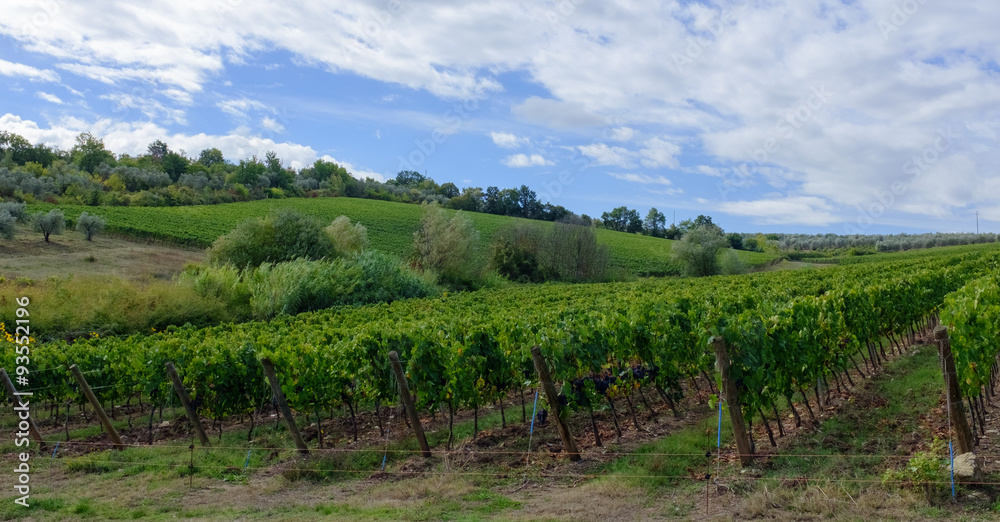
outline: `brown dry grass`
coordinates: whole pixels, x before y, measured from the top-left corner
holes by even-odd
[[[51,243],[45,243],[40,235],[21,230],[13,240],[0,243],[0,274],[9,279],[22,278],[42,280],[52,276],[114,276],[132,280],[169,279],[189,263],[203,263],[207,258],[204,251],[148,242],[143,240],[131,240],[117,237],[97,236],[89,242],[76,232],[50,236]]]

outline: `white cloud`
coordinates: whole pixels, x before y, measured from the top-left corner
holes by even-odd
[[[994,64],[1000,62],[1000,11],[985,3],[965,3],[955,8],[926,4],[886,39],[879,31],[879,22],[893,16],[893,0],[857,2],[664,2],[655,4],[574,2],[572,15],[562,16],[548,2],[439,2],[417,7],[406,1],[390,13],[384,2],[340,0],[335,10],[319,0],[303,0],[293,9],[269,2],[207,2],[154,0],[123,5],[112,0],[95,0],[83,3],[61,2],[53,13],[32,2],[7,2],[0,23],[0,33],[28,52],[50,58],[56,69],[114,85],[126,82],[149,83],[152,91],[200,92],[208,80],[221,79],[228,64],[278,50],[294,56],[295,63],[425,91],[441,98],[479,99],[480,106],[507,107],[518,120],[574,133],[585,144],[599,127],[612,129],[601,140],[622,145],[637,138],[623,129],[642,129],[642,135],[682,137],[685,149],[699,150],[707,167],[722,173],[747,161],[753,174],[747,185],[769,183],[785,191],[834,203],[843,208],[866,204],[897,181],[912,181],[903,164],[933,145],[939,129],[974,130],[943,152],[964,170],[950,181],[963,184],[942,201],[921,211],[927,215],[952,214],[962,209],[962,194],[972,194],[983,207],[1000,205],[1000,195],[982,193],[995,179],[1000,151],[988,135],[1000,119],[1000,89]],[[660,143],[618,150],[605,144],[583,145],[601,165],[676,168],[679,152]],[[504,90],[498,79],[513,73],[547,94],[521,100],[493,95]],[[899,198],[893,209],[915,209],[935,198],[938,189],[924,179]],[[57,73],[0,60],[0,74],[56,82]],[[47,16],[44,30],[24,31],[41,12]],[[817,87],[831,94],[826,100],[814,97]],[[185,98],[163,94],[183,105]]]
[[[624,142],[629,141],[636,135],[636,131],[634,129],[627,127],[619,127],[611,130],[609,138],[614,141],[620,141]]]
[[[669,186],[673,184],[667,177],[632,173],[609,173],[610,176],[616,179],[633,183],[662,185]]]
[[[162,117],[162,122],[168,124],[173,123],[186,124],[186,113],[182,110],[168,107],[157,100],[145,97],[139,94],[132,94],[120,92],[101,96],[99,98],[111,101],[115,103],[114,111],[120,119],[127,117],[130,109],[136,109],[149,119]]]
[[[491,132],[490,135],[494,144],[502,148],[512,149],[529,143],[529,139],[525,137],[519,137],[511,133],[495,132]]]
[[[597,165],[608,166],[616,166],[624,168],[629,168],[633,166],[631,159],[632,153],[623,147],[613,147],[603,143],[589,144],[591,145],[578,146],[577,149],[585,156],[594,160]]]
[[[536,154],[527,155],[522,153],[518,153],[507,157],[501,162],[508,167],[517,168],[539,166],[546,166],[554,164],[546,160],[543,156]]]
[[[834,208],[825,200],[817,197],[798,196],[796,197],[778,198],[744,201],[723,202],[718,205],[719,210],[729,214],[748,217],[752,218],[752,223],[760,225],[788,225],[825,226],[842,221],[832,212]]]
[[[269,117],[264,117],[261,121],[261,127],[270,131],[280,134],[285,132],[285,127],[280,123],[274,119]]]
[[[675,156],[680,153],[681,148],[674,144],[658,138],[652,138],[644,142],[644,148],[639,151],[640,163],[644,166],[649,168],[666,167],[675,168],[679,167],[679,163]]]
[[[250,99],[243,97],[244,98],[225,100],[217,103],[216,106],[224,112],[238,119],[245,119],[250,111],[255,110],[262,110],[268,108],[265,104],[259,101]]]
[[[519,119],[526,122],[556,129],[570,130],[599,126],[605,124],[605,119],[588,111],[586,107],[579,103],[569,102],[532,96],[520,104],[511,108],[512,114]]]
[[[53,94],[48,93],[41,91],[37,91],[36,96],[41,99],[55,104],[63,104],[64,102],[57,96]]]
[[[32,81],[38,81],[57,82],[61,79],[55,71],[39,69],[28,65],[7,61],[0,58],[0,75],[26,78]]]
[[[383,174],[365,169],[358,169],[348,162],[338,160],[330,155],[323,155],[320,159],[327,161],[336,163],[342,166],[357,179],[362,179],[371,178],[384,183],[388,178]]]
[[[182,149],[193,155],[206,148],[218,147],[230,161],[247,158],[253,155],[263,158],[267,151],[275,151],[285,165],[298,169],[311,165],[320,157],[314,149],[308,146],[289,142],[277,142],[272,139],[235,132],[221,135],[172,133],[166,129],[152,122],[122,122],[109,119],[100,119],[92,122],[70,117],[63,118],[47,127],[40,127],[37,122],[8,113],[0,117],[0,127],[23,136],[33,143],[44,143],[68,150],[74,145],[76,136],[82,132],[90,132],[103,138],[106,148],[117,153],[140,154],[145,153],[149,143],[160,138],[174,150]],[[384,175],[372,171],[356,169],[347,162],[337,161],[357,176],[363,177],[367,176],[384,180]]]

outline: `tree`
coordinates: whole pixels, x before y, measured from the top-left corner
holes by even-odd
[[[655,207],[650,209],[643,224],[643,227],[648,234],[654,237],[663,237],[665,232],[665,215],[658,211]]]
[[[163,170],[170,178],[172,182],[176,182],[180,177],[182,175],[188,171],[189,160],[183,156],[173,151],[169,151],[163,156],[161,164]]]
[[[438,277],[439,282],[458,289],[473,287],[479,283],[482,270],[482,262],[476,250],[479,240],[479,234],[468,217],[460,211],[449,219],[436,203],[425,206],[420,226],[414,233],[414,246],[413,261],[417,268],[435,273]]]
[[[76,144],[71,151],[71,160],[75,164],[82,170],[92,173],[103,163],[110,165],[114,165],[114,157],[112,153],[105,149],[103,141],[89,133],[80,133],[76,139]]]
[[[100,216],[94,215],[90,215],[86,212],[82,212],[77,221],[76,226],[76,230],[84,233],[87,241],[92,241],[92,236],[103,231],[105,224],[105,220]]]
[[[484,211],[484,202],[483,204],[484,195],[482,189],[478,187],[464,188],[461,195],[451,198],[446,206],[451,209],[478,212]]]
[[[61,235],[65,227],[65,218],[63,212],[58,209],[53,209],[46,213],[39,212],[33,216],[34,231],[42,233],[46,243],[50,242],[49,237],[52,234]]]
[[[678,240],[683,236],[684,232],[675,224],[671,224],[671,226],[664,231],[663,237],[667,239],[674,240]]]
[[[517,198],[517,214],[521,217],[532,219],[537,219],[541,217],[542,209],[542,204],[538,201],[536,193],[530,189],[527,185],[522,185],[516,190]]]
[[[607,229],[631,233],[638,233],[642,231],[642,221],[637,211],[623,206],[614,209],[610,212],[603,212],[601,219]]]
[[[714,275],[719,273],[718,254],[727,244],[726,239],[718,228],[713,226],[700,226],[685,233],[681,240],[672,246],[672,257],[681,263],[683,273],[687,276],[698,277]]]
[[[423,175],[415,171],[409,170],[403,170],[398,173],[394,180],[397,185],[406,186],[416,185],[428,179]]]
[[[743,238],[742,234],[736,233],[731,233],[727,235],[727,240],[730,248],[737,250],[743,250],[744,248]]]
[[[260,178],[266,175],[267,169],[266,165],[255,156],[251,158],[242,160],[234,171],[231,176],[231,181],[235,183],[239,183],[249,188],[260,185]]]
[[[714,224],[710,216],[700,215],[693,220],[689,219],[681,221],[678,226],[682,233],[686,233],[689,231],[699,227],[712,227],[716,229],[721,233],[723,232],[721,228]]]
[[[166,143],[158,139],[148,145],[147,150],[147,155],[161,162],[170,151]]]
[[[198,162],[208,168],[210,168],[214,165],[219,164],[224,164],[225,160],[221,151],[217,148],[203,149],[199,156]]]
[[[446,182],[438,187],[437,193],[444,196],[448,198],[452,198],[457,197],[461,194],[458,188],[455,184],[450,182]]]

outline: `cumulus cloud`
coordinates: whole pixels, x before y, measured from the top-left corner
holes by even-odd
[[[543,156],[536,154],[527,155],[522,153],[507,156],[502,162],[506,166],[514,168],[519,168],[537,166],[546,166],[554,164],[546,160]]]
[[[193,155],[206,148],[219,148],[228,159],[235,160],[256,156],[263,157],[267,151],[275,151],[284,164],[296,169],[307,167],[321,157],[312,147],[289,142],[277,142],[271,139],[234,132],[222,135],[173,133],[152,122],[123,122],[106,119],[87,121],[76,118],[66,117],[46,127],[40,125],[36,122],[8,113],[0,117],[0,127],[23,136],[33,143],[44,143],[64,149],[71,149],[75,143],[76,136],[82,132],[90,132],[103,138],[106,148],[115,152],[135,155],[145,153],[149,144],[156,140],[163,140],[174,150],[184,150]],[[321,156],[342,165],[357,176],[385,180],[382,174],[368,170],[354,167],[351,163]]]
[[[606,166],[616,166],[624,168],[629,168],[633,166],[631,159],[632,153],[628,150],[622,147],[613,147],[603,143],[595,143],[589,145],[577,146],[577,149],[585,156],[592,159],[597,165]]]
[[[581,154],[594,160],[597,165],[606,166],[615,166],[623,168],[632,168],[637,162],[646,168],[657,168],[664,167],[675,168],[679,167],[679,162],[676,157],[682,149],[678,146],[660,138],[652,138],[643,142],[643,148],[636,150],[632,150],[619,146],[610,146],[604,143],[596,143],[577,147]]]
[[[737,170],[751,173],[742,186],[770,186],[798,198],[816,198],[834,206],[821,212],[845,217],[899,180],[909,187],[889,211],[949,216],[966,210],[965,194],[979,207],[1000,206],[1000,195],[981,191],[996,184],[1000,150],[995,145],[1000,99],[995,63],[1000,62],[1000,10],[985,2],[952,9],[927,3],[896,25],[891,0],[856,2],[667,2],[646,4],[575,2],[569,17],[554,11],[551,3],[440,2],[429,5],[343,0],[333,9],[320,0],[303,0],[293,9],[267,2],[153,1],[125,6],[111,0],[82,3],[62,2],[54,13],[33,2],[5,4],[0,33],[25,50],[48,58],[62,76],[77,75],[120,88],[122,82],[143,83],[178,104],[190,103],[209,81],[221,78],[228,65],[251,60],[256,53],[279,51],[293,55],[296,65],[357,76],[425,92],[442,99],[474,99],[507,108],[515,119],[564,133],[557,138],[601,166],[683,169],[680,144],[701,154],[696,162],[724,182]],[[952,126],[961,136],[942,151],[935,167],[920,170],[920,182],[904,165],[936,143],[938,133]],[[60,75],[47,69],[0,61],[0,75],[57,82]],[[508,74],[521,75],[543,95],[501,95]],[[948,176],[941,166],[955,164],[962,174],[928,182],[929,176]],[[25,31],[41,13],[47,18],[44,30]],[[937,199],[942,179],[955,186]],[[93,12],[114,12],[114,17],[92,17]],[[636,137],[661,136],[637,144]],[[226,106],[244,115],[248,108]],[[751,194],[732,195],[750,202]]]

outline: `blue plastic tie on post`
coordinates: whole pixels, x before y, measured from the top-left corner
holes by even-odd
[[[534,401],[533,411],[533,415],[530,427],[529,436],[534,433],[533,432],[533,426],[535,421],[537,408],[538,391],[536,389],[536,393]]]
[[[383,458],[382,466],[380,471],[384,471],[386,463],[387,458],[387,446],[386,449]],[[389,430],[387,427],[386,432],[387,445],[388,447],[388,440]]]
[[[60,442],[58,440],[56,444],[51,458],[54,458],[58,449],[59,445]]]
[[[954,459],[952,443],[953,442],[949,441],[949,451],[951,463],[951,486],[953,499],[955,499],[956,495],[955,483],[954,478]]]
[[[248,452],[245,463],[244,470],[246,470],[249,464],[250,457],[251,455],[252,449],[250,450],[248,450]]]
[[[719,407],[718,425],[717,434],[718,439],[717,442],[717,448],[721,448],[721,435],[722,413],[722,404],[721,399],[718,401]]]

